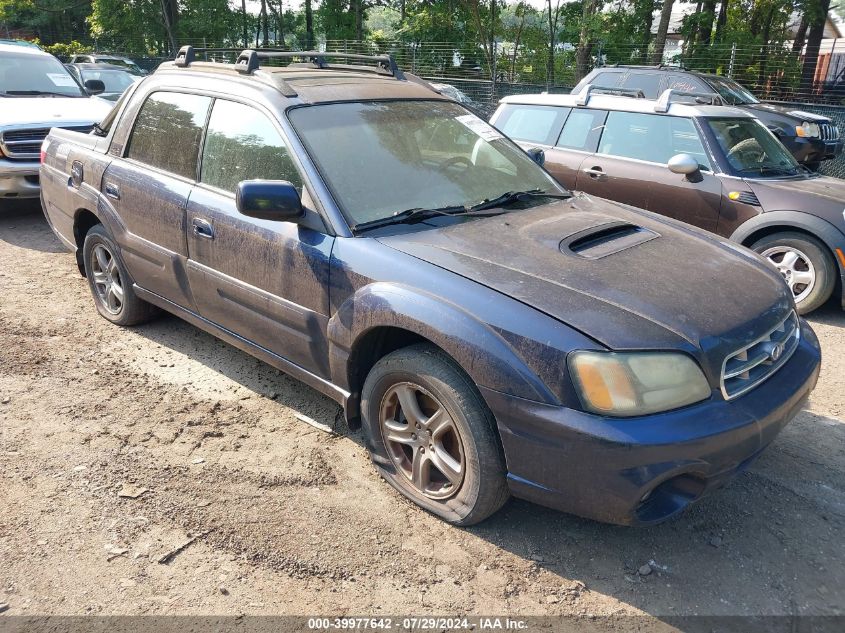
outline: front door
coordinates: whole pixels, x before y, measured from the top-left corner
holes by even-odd
[[[711,165],[694,122],[688,118],[643,113],[609,112],[596,154],[584,162],[578,176],[578,188],[589,193],[642,208],[713,231],[717,228],[721,202],[721,183],[713,174]],[[667,165],[670,158],[681,153],[689,154],[698,160],[701,170],[697,177],[689,177],[669,172]]]
[[[262,220],[243,216],[237,211],[235,193],[238,182],[250,179],[287,180],[302,190],[302,180],[289,155],[281,133],[268,115],[250,106],[218,98],[213,104],[201,159],[200,182],[190,196],[187,213],[190,286],[201,316],[323,378],[329,377],[327,342],[329,264],[333,237],[296,223]]]
[[[113,230],[129,273],[142,287],[190,310],[193,306],[184,269],[188,254],[185,236],[187,201],[196,177],[200,141],[211,98],[197,95],[160,91],[148,96],[139,112],[125,152],[113,160],[103,175],[102,188],[105,203],[114,208],[124,225],[123,230]]]

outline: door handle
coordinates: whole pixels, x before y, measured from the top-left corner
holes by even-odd
[[[596,166],[590,168],[586,168],[582,171],[589,175],[592,179],[597,180],[602,180],[606,178],[606,175],[600,167]]]
[[[192,231],[195,236],[207,239],[214,239],[214,235],[215,235],[213,227],[209,222],[200,218],[193,218],[192,223]]]
[[[116,200],[120,200],[120,192],[119,188],[116,184],[112,183],[106,183],[104,188],[106,196]]]

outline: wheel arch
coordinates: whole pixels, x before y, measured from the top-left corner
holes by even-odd
[[[822,242],[839,273],[834,292],[840,294],[843,308],[845,308],[845,264],[837,254],[837,249],[845,254],[845,235],[831,223],[823,219],[805,212],[790,210],[781,210],[763,213],[750,219],[738,227],[729,238],[747,247],[766,236],[785,231],[805,234]]]
[[[360,289],[343,303],[329,322],[330,360],[332,380],[350,393],[346,403],[347,422],[354,427],[360,424],[360,390],[368,373],[378,360],[393,351],[417,343],[428,343],[440,350],[470,377],[474,384],[533,400],[552,403],[558,400],[505,341],[489,327],[458,306],[408,287],[379,282]]]
[[[81,208],[76,211],[74,215],[73,230],[74,241],[76,245],[76,249],[75,253],[76,257],[77,265],[82,276],[85,276],[85,268],[83,255],[82,251],[86,235],[90,231],[92,227],[102,223],[101,219],[93,212],[86,208]]]

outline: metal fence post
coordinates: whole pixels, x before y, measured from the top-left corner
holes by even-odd
[[[734,69],[736,57],[737,46],[735,42],[732,45],[728,71],[727,76],[732,79],[734,74]]]

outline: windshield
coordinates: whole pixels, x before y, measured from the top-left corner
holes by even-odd
[[[732,168],[741,176],[791,176],[804,173],[794,158],[768,129],[753,118],[714,118],[706,120],[716,139]]]
[[[82,97],[86,96],[77,82],[57,59],[48,55],[3,53],[0,57],[0,95],[5,96],[53,96]]]
[[[96,63],[115,65],[125,67],[130,72],[134,74],[138,74],[142,71],[136,64],[126,59],[108,57],[104,58],[102,57],[96,59]]]
[[[755,104],[760,101],[744,87],[732,80],[721,78],[708,77],[707,79],[713,88],[722,98],[728,105],[732,105]]]
[[[103,82],[105,86],[104,92],[109,93],[121,93],[127,88],[134,83],[133,76],[124,71],[114,70],[83,70],[81,73],[83,83],[89,80],[99,80]]]
[[[354,226],[388,217],[412,209],[435,209],[447,207],[468,207],[494,199],[508,192],[535,190],[560,195],[563,190],[518,147],[481,119],[451,101],[401,101],[330,104],[297,108],[290,111],[289,117],[350,224]]]

